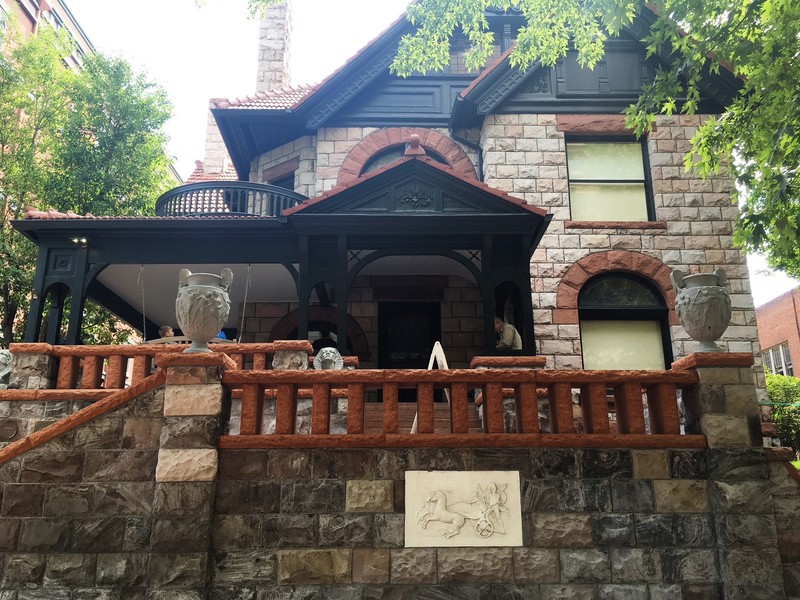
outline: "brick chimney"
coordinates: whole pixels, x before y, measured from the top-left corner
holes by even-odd
[[[291,0],[285,0],[269,7],[261,21],[259,33],[259,49],[256,84],[256,91],[275,91],[290,85],[289,63],[290,51],[290,40],[292,27],[291,12]]]

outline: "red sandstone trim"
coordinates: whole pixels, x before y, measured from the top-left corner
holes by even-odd
[[[764,448],[764,452],[766,460],[772,462],[791,462],[794,458],[794,453],[792,448],[784,447],[771,447],[767,448]]]
[[[626,116],[618,114],[557,114],[556,118],[557,130],[568,133],[587,135],[633,135],[634,131],[625,126]],[[653,130],[656,130],[654,123]]]
[[[624,449],[641,448],[707,448],[706,435],[656,435],[622,434],[546,434],[494,433],[453,434],[348,434],[326,435],[305,434],[301,435],[225,435],[220,437],[218,447],[222,449],[314,448],[399,448],[428,447],[489,448],[493,447],[614,448]]]
[[[313,354],[313,349],[311,343],[306,340],[277,340],[272,343],[275,351],[304,351],[310,354]]]
[[[666,221],[575,221],[569,220],[564,223],[564,228],[584,229],[667,229],[667,225]]]
[[[556,298],[556,308],[553,312],[553,322],[560,324],[578,324],[578,294],[585,282],[597,275],[614,271],[629,272],[650,280],[663,294],[669,310],[669,324],[674,325],[680,324],[674,309],[675,293],[670,280],[671,269],[660,261],[644,254],[623,250],[613,250],[590,254],[573,264],[561,279]]]
[[[300,162],[299,156],[286,161],[270,168],[264,169],[261,175],[261,182],[268,182],[285,176],[295,171],[299,168]]]
[[[55,347],[46,343],[12,343],[9,347],[10,352],[13,354],[43,354],[50,355]]]
[[[69,389],[63,390],[55,389],[33,390],[0,390],[0,401],[41,401],[45,402],[66,401],[88,401],[92,402],[101,400],[118,391],[114,389],[83,389],[79,390]]]
[[[237,369],[237,365],[235,361],[226,354],[218,352],[212,352],[210,353],[167,353],[158,355],[158,365],[163,368],[170,367],[220,367],[233,370]]]
[[[695,369],[699,367],[748,367],[754,365],[754,356],[749,353],[700,352],[696,352],[672,363],[672,370],[684,370]]]
[[[337,186],[346,184],[357,180],[362,174],[363,168],[374,155],[388,148],[407,143],[411,135],[419,135],[421,147],[434,151],[442,156],[449,162],[449,166],[458,174],[466,178],[477,180],[477,173],[474,166],[466,153],[453,140],[431,129],[414,127],[393,127],[383,129],[369,134],[351,150],[343,162],[337,182]]]
[[[104,399],[48,426],[22,439],[11,443],[0,450],[0,465],[26,452],[42,445],[70,431],[123,405],[137,397],[164,384],[166,376],[163,370],[159,371],[142,381],[128,388],[113,393]]]
[[[525,368],[537,368],[545,366],[546,362],[546,358],[541,356],[475,356],[471,361],[469,367],[472,369],[479,367]]]

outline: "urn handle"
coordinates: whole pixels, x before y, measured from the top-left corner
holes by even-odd
[[[179,287],[185,287],[188,281],[188,277],[192,274],[190,270],[186,268],[184,268],[179,271]]]
[[[231,268],[226,268],[221,271],[221,287],[227,291],[228,291],[232,283],[233,279],[233,274]]]
[[[686,276],[686,273],[678,269],[674,269],[670,274],[670,278],[674,288],[676,291],[685,287],[684,277]]]

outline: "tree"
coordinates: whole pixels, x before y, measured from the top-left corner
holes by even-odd
[[[767,373],[767,390],[770,402],[774,404],[773,419],[775,421],[782,444],[792,447],[796,453],[800,451],[800,379],[797,378]]]
[[[737,180],[742,216],[734,239],[749,251],[764,252],[771,266],[800,277],[800,64],[800,3],[795,0],[656,0],[647,4],[658,16],[649,36],[644,39],[648,54],[661,56],[664,62],[654,81],[643,90],[638,102],[627,110],[628,124],[640,135],[648,131],[658,114],[695,113],[700,95],[698,85],[703,75],[725,67],[742,80],[741,91],[723,114],[702,124],[692,142],[694,152],[686,156],[686,164],[705,176],[728,167]],[[581,64],[591,69],[603,57],[605,41],[631,23],[645,4],[644,0],[418,0],[409,5],[408,19],[418,27],[416,34],[403,37],[391,70],[400,76],[440,69],[448,64],[451,36],[462,30],[472,45],[466,56],[466,66],[477,69],[485,65],[492,52],[493,37],[484,14],[487,9],[520,9],[527,23],[518,31],[516,47],[510,58],[511,65],[524,69],[538,61],[550,67],[574,44]],[[252,12],[256,13],[278,0],[249,0]]]
[[[172,111],[163,90],[135,73],[123,59],[95,55],[87,57],[84,70],[74,72],[66,68],[62,58],[73,51],[70,39],[43,26],[37,35],[20,41],[7,29],[0,58],[0,188],[3,209],[0,236],[0,344],[5,345],[19,337],[24,328],[36,258],[36,247],[10,227],[10,221],[21,218],[27,206],[101,215],[151,214],[156,197],[169,186],[169,161],[165,150],[166,138],[161,129]],[[86,311],[84,339],[111,341],[128,334],[110,326],[111,314],[90,305]]]

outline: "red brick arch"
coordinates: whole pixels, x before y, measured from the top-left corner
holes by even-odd
[[[573,264],[561,279],[558,290],[553,318],[555,323],[566,324],[578,324],[578,295],[584,283],[596,275],[616,271],[628,272],[642,277],[653,283],[662,293],[669,309],[669,324],[674,325],[680,324],[674,309],[675,295],[670,279],[672,269],[657,259],[640,253],[618,250],[590,254]]]
[[[337,184],[342,185],[351,182],[359,177],[364,167],[373,156],[383,150],[408,142],[412,134],[419,134],[422,147],[434,151],[442,156],[453,170],[464,177],[477,180],[477,174],[473,163],[464,151],[452,140],[446,136],[431,129],[415,127],[392,127],[378,130],[368,135],[352,149],[345,159],[340,170]]]

